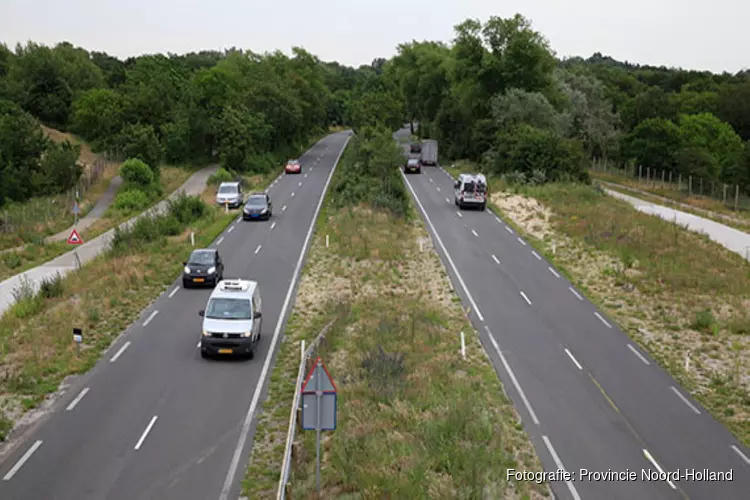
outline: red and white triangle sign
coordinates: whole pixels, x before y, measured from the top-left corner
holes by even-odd
[[[79,245],[83,243],[83,241],[76,229],[73,229],[67,241],[68,244],[77,245]]]

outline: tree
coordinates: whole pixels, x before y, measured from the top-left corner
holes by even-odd
[[[681,143],[684,148],[689,148],[693,151],[692,158],[696,157],[695,150],[703,150],[714,159],[709,162],[704,161],[696,162],[703,168],[710,168],[710,170],[704,171],[699,174],[709,180],[715,181],[722,177],[722,173],[731,171],[741,159],[743,152],[743,144],[741,139],[734,131],[731,126],[708,113],[692,115],[679,115],[679,132]]]
[[[641,122],[651,118],[662,118],[667,120],[676,118],[676,113],[669,101],[669,97],[660,87],[651,87],[644,92],[639,94],[629,101],[623,106],[620,114],[623,122],[627,130],[632,130],[638,126]]]
[[[637,125],[633,131],[623,138],[622,148],[625,157],[634,161],[643,168],[676,169],[677,165],[676,155],[681,148],[680,128],[672,122],[662,118],[648,118]]]
[[[154,129],[151,125],[138,125],[129,125],[122,129],[117,138],[116,143],[120,152],[127,158],[136,158],[141,160],[147,164],[152,170],[155,178],[158,179],[160,175],[160,165],[164,156],[164,149],[158,138]]]
[[[548,129],[563,134],[567,132],[567,126],[562,117],[550,103],[544,95],[538,92],[530,92],[519,89],[510,89],[504,94],[498,94],[492,98],[492,107],[494,122],[500,130],[509,129],[521,124],[526,124],[541,129]]]
[[[741,138],[746,141],[750,139],[750,76],[741,83],[723,86],[719,92],[717,116],[724,121],[730,124]]]
[[[264,151],[264,146],[271,131],[270,127],[265,121],[263,116],[259,114],[254,114],[244,109],[231,106],[225,109],[217,126],[217,135],[219,142],[219,152],[222,164],[225,169],[239,171],[250,171],[250,158]]]
[[[73,108],[73,129],[83,137],[90,141],[97,142],[117,134],[125,124],[125,112],[127,105],[124,97],[119,93],[113,90],[102,88],[97,88],[83,93],[75,102]]]

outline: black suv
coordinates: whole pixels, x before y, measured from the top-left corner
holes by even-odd
[[[410,153],[421,153],[422,150],[422,146],[420,142],[412,142],[410,146]]]
[[[272,203],[270,197],[264,193],[253,193],[248,199],[243,210],[243,220],[251,220],[264,219],[268,220],[272,215]]]
[[[183,263],[184,267],[183,272],[183,288],[189,288],[193,285],[210,285],[215,287],[217,283],[223,279],[224,264],[217,249],[196,249],[191,254],[188,260]]]

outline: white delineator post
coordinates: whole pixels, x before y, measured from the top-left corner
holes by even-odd
[[[460,334],[461,346],[461,350],[462,358],[464,359],[466,358],[465,341],[465,336],[463,331],[461,331]]]

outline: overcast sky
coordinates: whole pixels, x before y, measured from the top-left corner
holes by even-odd
[[[50,45],[65,40],[87,49],[104,51],[122,58],[143,53],[170,52],[182,53],[204,49],[222,49],[234,46],[259,52],[278,49],[288,53],[291,46],[300,45],[325,60],[335,60],[348,65],[369,64],[375,57],[391,57],[398,43],[414,39],[450,41],[454,37],[453,26],[469,17],[485,20],[492,15],[509,17],[518,12],[531,19],[534,27],[545,35],[559,56],[588,56],[598,51],[617,59],[644,64],[675,66],[692,69],[735,72],[750,67],[750,29],[746,26],[750,15],[750,0],[642,0],[615,1],[597,0],[303,0],[0,0],[0,40],[13,48],[17,42],[32,40]]]

